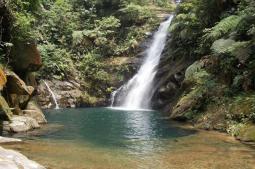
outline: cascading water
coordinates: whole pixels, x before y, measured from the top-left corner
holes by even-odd
[[[52,97],[55,104],[55,109],[60,109],[55,95],[53,91],[51,89],[46,81],[43,81],[47,88]]]
[[[153,81],[155,76],[157,72],[157,67],[159,63],[161,55],[165,46],[166,41],[168,33],[168,28],[173,18],[173,15],[170,15],[166,21],[162,22],[157,32],[154,34],[152,43],[146,51],[146,56],[144,61],[138,72],[132,79],[128,81],[128,83],[124,85],[117,90],[112,93],[112,107],[115,106],[127,109],[150,109],[150,103],[153,93]]]

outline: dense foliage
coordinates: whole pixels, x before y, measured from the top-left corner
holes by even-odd
[[[37,42],[43,62],[43,66],[39,73],[39,78],[50,79],[69,80],[75,78],[87,83],[88,87],[93,85],[93,93],[100,93],[105,96],[111,92],[108,88],[111,88],[115,82],[120,80],[125,73],[129,71],[126,65],[118,65],[114,68],[110,68],[107,60],[117,57],[134,57],[138,50],[139,43],[147,36],[147,32],[152,31],[157,25],[159,21],[154,12],[150,9],[156,6],[168,6],[172,5],[168,1],[160,0],[87,0],[88,1],[80,0],[6,0],[6,7],[9,13],[10,23],[10,38],[5,42],[1,42],[1,63],[10,57],[8,52],[18,43]],[[100,90],[109,92],[104,93]]]
[[[168,54],[177,61],[183,59],[187,62],[193,63],[186,71],[183,83],[183,94],[180,98],[173,112],[177,114],[183,111],[183,116],[187,119],[199,123],[205,122],[205,126],[209,126],[215,123],[220,123],[216,128],[220,130],[227,130],[233,134],[237,131],[239,124],[246,125],[254,121],[255,67],[255,13],[255,0],[228,0],[224,1],[220,0],[185,0],[178,6],[176,16],[170,28],[171,36],[170,44],[168,42]],[[224,121],[225,125],[219,122]]]

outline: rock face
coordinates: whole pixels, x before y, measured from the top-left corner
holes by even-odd
[[[183,90],[182,87],[182,83],[184,79],[185,70],[195,61],[188,58],[182,57],[184,58],[174,56],[170,53],[172,52],[167,46],[161,57],[160,63],[158,67],[158,71],[155,78],[155,94],[153,98],[154,105],[153,106],[154,108],[170,112],[172,111],[173,107],[177,102],[178,98]],[[172,40],[170,40],[166,43],[170,44]]]
[[[53,80],[51,81],[45,80],[51,89],[53,91],[58,103],[61,108],[71,108],[85,106],[90,106],[105,105],[106,101],[99,98],[92,97],[89,95],[87,93],[80,84],[75,81],[67,81]],[[55,106],[52,96],[48,89],[43,81],[41,81],[41,82],[37,89],[37,93],[38,93],[37,97],[38,103],[42,108],[43,109],[54,108]]]
[[[35,162],[30,160],[26,157],[20,153],[12,150],[8,150],[1,147],[0,148],[0,168],[3,169],[46,169],[46,168]]]
[[[1,112],[1,116],[7,116],[9,121],[11,119],[13,114],[8,104],[5,99],[5,98],[0,95],[0,110],[3,110],[1,111],[0,112]]]
[[[12,138],[4,137],[0,136],[0,143],[13,143],[22,142],[22,140],[20,139]]]
[[[5,74],[3,70],[2,69],[1,67],[0,69],[0,90],[1,92],[6,84],[7,80],[7,79]]]
[[[42,111],[37,104],[35,100],[31,100],[34,93],[34,88],[31,86],[27,86],[25,82],[17,75],[13,71],[7,70],[4,72],[0,70],[0,81],[3,87],[6,82],[6,87],[3,88],[5,98],[0,95],[0,107],[1,111],[0,115],[8,118],[2,118],[6,120],[11,120],[4,122],[4,130],[10,132],[25,132],[40,127],[39,125],[47,122],[44,115]],[[9,107],[11,105],[12,109]],[[4,99],[7,98],[8,100]],[[15,116],[12,115],[15,114]]]
[[[14,47],[11,52],[12,64],[16,71],[23,72],[29,72],[38,71],[39,69],[42,65],[42,60],[36,44],[32,42],[31,43],[27,42],[16,42],[14,45]]]
[[[11,132],[17,133],[20,132],[25,132],[33,129],[40,128],[40,126],[36,120],[34,118],[22,116],[14,116],[11,118],[11,122],[5,124],[7,125],[3,128],[5,128]]]
[[[23,80],[19,78],[20,77],[13,72],[9,70],[6,70],[7,81],[6,86],[5,93],[7,94],[6,97],[8,99],[7,101],[10,105],[13,109],[14,107],[13,113],[17,115],[22,115],[22,109],[24,109],[34,93],[34,88],[31,86],[27,86]]]
[[[6,70],[8,71],[6,71],[7,81],[7,87],[8,93],[12,94],[25,95],[32,95],[34,91],[34,88],[31,86],[27,86],[23,80],[18,77],[20,76],[17,76],[14,72]]]
[[[43,113],[41,109],[37,104],[35,100],[30,100],[32,101],[29,101],[25,110],[23,110],[23,112],[24,116],[28,117],[32,117],[33,118],[40,124],[48,123],[47,122],[47,121],[44,114]]]

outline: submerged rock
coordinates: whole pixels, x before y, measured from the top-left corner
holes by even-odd
[[[46,168],[35,162],[30,160],[26,157],[20,153],[13,150],[8,150],[1,147],[0,148],[0,168],[3,169],[46,169]]]

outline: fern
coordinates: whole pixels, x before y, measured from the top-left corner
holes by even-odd
[[[204,41],[214,41],[221,38],[234,30],[243,17],[243,16],[232,15],[222,20],[217,24],[213,27],[205,30],[205,35],[203,37]]]
[[[216,54],[221,54],[228,53],[228,49],[235,43],[235,41],[231,39],[218,39],[220,40],[216,40],[212,45],[211,50]]]
[[[219,39],[214,42],[211,48],[212,51],[216,54],[229,54],[237,58],[241,61],[245,61],[249,56],[251,52],[250,47],[249,49],[250,43],[250,41],[245,41],[237,42],[231,39]]]

